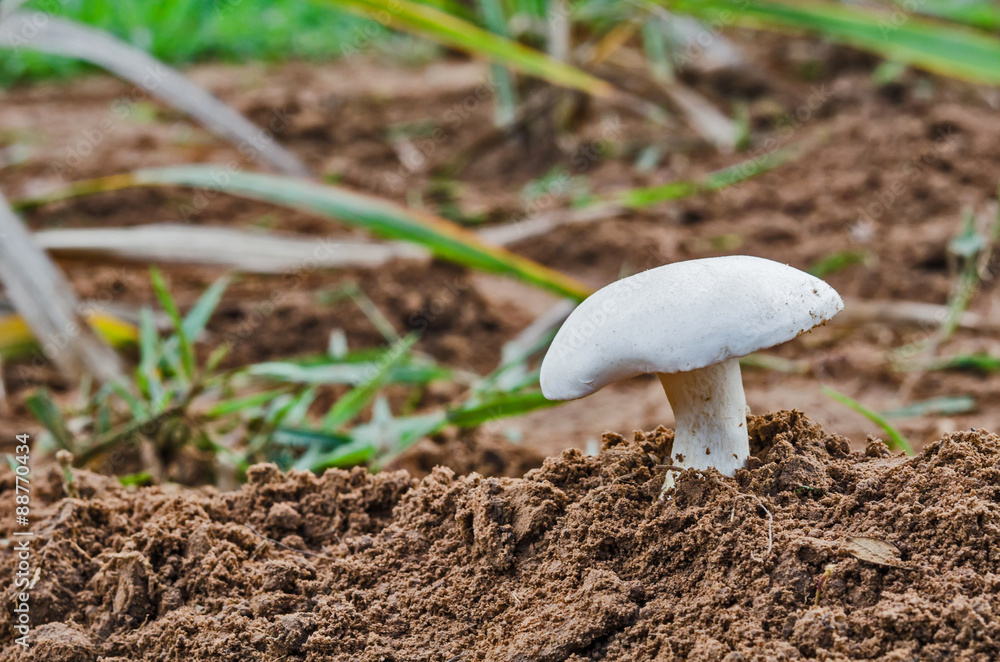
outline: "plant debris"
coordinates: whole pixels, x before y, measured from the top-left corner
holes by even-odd
[[[879,539],[864,537],[849,538],[845,545],[849,554],[855,558],[880,565],[894,567],[903,567],[899,550],[895,545]]]

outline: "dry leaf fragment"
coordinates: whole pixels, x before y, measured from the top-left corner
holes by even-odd
[[[846,545],[847,551],[857,559],[881,565],[893,567],[905,567],[900,557],[900,551],[894,544],[878,539],[866,537],[855,537],[847,540]]]

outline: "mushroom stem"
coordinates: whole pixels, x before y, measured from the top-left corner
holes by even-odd
[[[738,468],[742,468],[749,455],[749,446],[746,422],[747,410],[738,357],[695,370],[670,374],[657,373],[674,413],[676,422],[673,446],[673,463],[684,468],[704,469],[714,467],[727,476],[732,476]]]

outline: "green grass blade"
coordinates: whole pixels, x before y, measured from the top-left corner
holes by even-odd
[[[524,414],[539,409],[554,406],[560,402],[547,400],[539,390],[525,393],[500,394],[478,403],[466,405],[448,412],[447,416],[448,422],[459,427],[472,427],[500,419]]]
[[[132,416],[137,421],[144,420],[153,416],[149,408],[129,391],[127,387],[120,382],[112,382],[107,385],[108,389],[118,395],[128,406]],[[158,413],[161,409],[160,403],[153,403],[153,406]]]
[[[152,485],[154,481],[150,473],[144,471],[117,477],[119,482],[126,487],[142,487]]]
[[[400,364],[407,356],[418,338],[417,334],[411,334],[398,342],[390,348],[367,380],[350,391],[337,401],[324,418],[322,427],[324,431],[332,431],[337,430],[358,416],[363,409],[371,402],[388,381],[394,368]]]
[[[190,337],[186,333],[183,320],[161,272],[155,267],[150,268],[151,281],[156,297],[165,311],[172,321],[174,326],[180,353],[180,366],[182,370],[182,375],[189,381],[193,378],[195,371],[195,356]],[[171,353],[167,352],[168,360]]]
[[[986,353],[973,353],[971,354],[961,354],[943,358],[932,361],[926,369],[930,370],[969,370],[987,373],[1000,372],[1000,357]]]
[[[482,29],[466,21],[435,8],[406,0],[322,0],[325,4],[357,14],[382,17],[389,26],[434,40],[440,44],[492,60],[507,67],[561,86],[578,89],[595,96],[610,98],[616,95],[616,91],[609,83],[533,49]]]
[[[270,402],[279,396],[287,393],[287,389],[275,389],[238,398],[221,401],[207,409],[204,414],[205,418],[213,419],[241,412],[246,410],[255,408]]]
[[[45,21],[39,22],[33,12],[23,11],[6,19],[0,27],[0,48],[20,49],[79,59],[100,67],[142,88],[149,94],[157,97],[166,103],[189,114],[208,129],[254,157],[271,164],[282,172],[299,176],[309,176],[309,170],[290,152],[274,141],[262,140],[260,128],[178,72],[141,50],[107,33],[68,19],[45,14]]]
[[[797,147],[790,147],[766,154],[705,175],[699,179],[677,181],[655,186],[630,189],[588,199],[585,206],[595,203],[616,203],[629,208],[640,208],[705,192],[720,190],[774,169],[802,155],[805,151]]]
[[[902,407],[881,412],[881,415],[888,419],[906,418],[941,415],[947,416],[970,412],[976,408],[976,402],[973,397],[966,395],[947,395],[927,399],[911,403]]]
[[[301,365],[291,362],[265,362],[250,366],[247,370],[248,375],[284,382],[302,384],[321,385],[344,384],[356,385],[364,382],[375,367],[376,363],[334,363],[314,365]]]
[[[883,57],[940,74],[978,83],[1000,84],[1000,40],[984,32],[904,14],[901,21],[898,12],[815,0],[799,0],[795,2],[774,0],[656,0],[674,10],[689,13],[711,22],[755,28],[818,33],[832,40],[875,53]]]
[[[317,395],[317,387],[310,387],[305,389],[291,400],[285,407],[278,411],[274,419],[276,425],[283,425],[292,426],[300,424],[305,418]]]
[[[314,457],[303,456],[304,460],[308,461],[308,468],[317,473],[329,468],[347,468],[366,464],[376,456],[377,450],[373,443],[363,440],[357,440],[348,443],[330,452]],[[302,468],[297,462],[296,468]]]
[[[204,330],[211,316],[218,306],[224,293],[230,282],[229,277],[222,277],[214,282],[201,296],[184,318],[182,324],[185,335],[194,342]]]
[[[160,349],[160,341],[153,317],[152,310],[147,307],[143,307],[140,312],[140,358],[136,371],[137,383],[143,396],[150,402],[156,402],[161,399],[164,391],[164,386],[159,373]]]
[[[872,254],[866,250],[856,250],[850,249],[835,252],[821,258],[808,267],[807,272],[816,277],[822,279],[829,275],[854,265],[864,263],[872,258]]]
[[[26,398],[25,404],[30,413],[39,421],[51,435],[59,448],[72,451],[73,443],[73,438],[58,407],[47,390],[43,388],[36,391]]]
[[[136,171],[130,174],[75,183],[45,198],[29,202],[35,204],[76,196],[140,186],[177,186],[208,189],[306,211],[356,227],[360,227],[386,238],[408,241],[422,246],[440,258],[483,271],[514,277],[565,296],[581,300],[590,294],[591,290],[574,279],[503,249],[486,243],[474,234],[430,213],[408,209],[390,201],[328,185],[300,179],[233,171],[219,166],[196,165]]]
[[[442,412],[434,412],[426,414],[397,418],[386,421],[379,414],[379,405],[386,402],[380,398],[373,406],[372,422],[356,427],[352,434],[356,439],[373,445],[377,450],[377,455],[368,463],[376,470],[392,459],[398,456],[419,440],[437,433],[445,427],[447,423],[445,416]]]
[[[365,316],[379,332],[387,342],[394,343],[399,341],[400,337],[394,326],[379,308],[355,282],[350,282],[341,287],[339,291],[334,293],[330,298],[331,302],[342,296],[349,297]]]
[[[491,67],[493,82],[497,89],[495,121],[498,126],[505,126],[513,122],[516,117],[517,107],[517,95],[513,77],[510,71],[500,64],[494,63]],[[501,0],[477,0],[484,24],[489,31],[508,40],[507,21]]]
[[[917,10],[922,14],[986,30],[995,30],[1000,29],[1000,6],[990,0],[957,1],[953,0],[922,0],[916,4],[909,0],[894,0],[895,4],[900,6],[899,11],[908,11],[909,7],[916,6]]]
[[[908,455],[914,455],[913,448],[907,439],[897,430],[891,424],[884,416],[866,407],[862,404],[846,395],[824,385],[821,390],[826,395],[856,412],[864,416],[881,428],[889,438],[887,444],[891,450],[902,450]]]

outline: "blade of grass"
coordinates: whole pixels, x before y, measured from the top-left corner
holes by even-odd
[[[844,250],[832,253],[821,258],[813,263],[807,270],[808,273],[820,279],[851,266],[864,263],[872,258],[872,254],[866,250]]]
[[[348,282],[324,298],[324,303],[331,304],[344,297],[350,298],[353,302],[389,344],[400,341],[400,337],[394,326],[379,308],[355,282]]]
[[[48,356],[57,364],[64,375],[77,382],[84,373],[89,373],[103,383],[119,378],[123,373],[118,355],[92,329],[80,312],[79,303],[67,278],[59,268],[34,242],[26,227],[8,205],[4,196],[0,193],[0,279],[14,307],[39,339]]]
[[[989,34],[963,27],[949,25],[911,15],[899,19],[892,11],[813,0],[780,1],[772,0],[657,0],[659,4],[723,25],[735,25],[754,28],[814,32],[838,42],[873,52],[883,57],[940,74],[978,83],[1000,84],[1000,40]]]
[[[448,412],[447,417],[448,422],[459,427],[473,427],[500,419],[524,414],[538,409],[550,407],[560,404],[556,401],[547,400],[539,390],[525,393],[499,394],[478,403],[466,405]]]
[[[996,356],[985,353],[975,353],[971,354],[961,354],[932,361],[926,370],[973,370],[986,373],[1000,372],[1000,356]]]
[[[556,85],[577,89],[597,97],[612,98],[620,95],[611,84],[533,49],[482,29],[468,22],[432,7],[405,0],[320,0],[326,4],[364,16],[378,16],[383,24],[429,38],[443,45],[477,56],[487,58],[522,73],[540,78]]]
[[[856,400],[827,386],[820,388],[824,394],[856,412],[864,416],[881,428],[889,438],[887,445],[891,450],[902,450],[908,455],[914,455],[913,448],[907,439],[897,430],[891,424],[884,416],[868,408]]]
[[[342,446],[351,442],[350,434],[335,432],[326,432],[319,430],[292,428],[281,428],[276,430],[273,439],[274,443],[281,445],[308,448],[314,446],[327,449]]]
[[[45,22],[37,22],[31,11],[18,11],[0,25],[0,47],[25,48],[39,52],[82,60],[100,67],[136,85],[170,105],[189,114],[211,131],[249,154],[289,175],[309,177],[311,173],[295,156],[271,139],[262,139],[261,129],[178,72],[142,51],[104,32],[62,17],[46,16]]]
[[[505,126],[513,122],[516,116],[517,104],[517,95],[513,78],[510,71],[501,64],[493,63],[490,68],[497,91],[495,121],[498,126]],[[506,39],[510,38],[506,29],[506,18],[504,14],[504,8],[500,0],[478,0],[477,3],[485,25],[488,30]]]
[[[46,429],[51,435],[57,446],[62,449],[73,450],[73,438],[67,427],[61,412],[46,389],[42,388],[36,391],[26,398],[25,405],[29,411]]]
[[[182,327],[187,337],[192,340],[197,339],[205,329],[210,318],[218,306],[224,293],[230,282],[229,277],[222,277],[214,282],[199,298],[183,319]]]
[[[573,203],[576,207],[569,209],[558,209],[515,221],[493,225],[480,231],[479,236],[489,242],[500,245],[508,245],[541,235],[563,225],[589,222],[621,215],[628,209],[644,207],[707,192],[723,190],[738,183],[771,170],[802,156],[811,149],[811,145],[799,144],[775,151],[708,174],[699,179],[672,182],[662,185],[618,191],[577,198]]]
[[[143,471],[118,477],[119,482],[126,487],[142,487],[154,484],[153,476],[148,472]]]
[[[97,262],[166,263],[221,266],[247,273],[281,274],[298,269],[304,263],[315,264],[317,269],[336,269],[378,266],[393,258],[419,259],[427,254],[418,248],[407,244],[349,240],[336,241],[299,238],[276,233],[229,228],[172,224],[154,224],[123,228],[64,228],[35,231],[33,235],[38,244],[54,257]]]
[[[881,415],[887,419],[894,418],[905,418],[942,415],[947,416],[969,412],[976,408],[976,402],[973,397],[966,395],[946,395],[927,399],[911,403],[905,406],[881,412]]]
[[[274,418],[274,425],[298,425],[306,416],[310,407],[315,400],[317,393],[317,387],[310,387],[305,389],[299,394],[293,397],[287,406],[280,410]]]
[[[129,409],[133,418],[137,422],[142,422],[149,418],[153,415],[149,408],[131,392],[123,383],[116,381],[108,384],[105,388],[119,396],[125,402]],[[155,410],[158,414],[161,409],[156,402],[152,403]]]
[[[640,208],[701,193],[720,190],[772,170],[801,156],[805,151],[801,146],[791,146],[710,173],[698,179],[677,181],[655,186],[630,189],[584,199],[582,202],[584,207],[605,203],[615,203],[627,208]]]
[[[372,401],[389,380],[392,372],[407,356],[418,338],[417,334],[411,334],[393,345],[385,354],[379,366],[366,381],[356,387],[340,398],[329,411],[324,418],[322,425],[323,431],[336,431],[358,416],[363,409]]]
[[[154,402],[160,401],[164,392],[164,387],[158,368],[160,359],[159,342],[159,336],[153,318],[152,310],[147,307],[143,307],[140,313],[140,359],[136,370],[137,384],[147,400]]]
[[[355,385],[363,383],[377,365],[376,363],[334,363],[315,365],[301,365],[291,362],[265,362],[250,366],[247,370],[248,375],[279,381],[302,384],[321,385],[346,384]]]
[[[484,271],[515,277],[540,287],[580,300],[589,295],[589,288],[569,277],[498,247],[486,243],[474,234],[432,214],[403,207],[392,202],[333,186],[284,177],[232,171],[225,168],[198,165],[136,171],[130,174],[77,182],[45,198],[33,200],[31,204],[108,191],[144,186],[177,186],[208,189],[306,211],[350,225],[364,228],[383,237],[408,241],[422,246],[441,258]]]
[[[900,11],[907,11],[914,6],[922,14],[986,30],[995,30],[1000,29],[1000,6],[989,0],[970,1],[940,0],[922,0],[918,3],[912,3],[908,0],[893,0],[894,4],[901,6]]]
[[[22,317],[18,315],[0,313],[0,359],[5,359],[23,356],[38,348],[37,341]],[[134,344],[138,338],[138,330],[128,323],[106,314],[93,311],[84,316],[92,329],[107,342],[114,347],[119,348]]]
[[[156,267],[150,267],[151,280],[154,292],[161,305],[173,322],[179,347],[180,362],[183,376],[189,381],[194,378],[195,368],[195,361],[194,352],[191,340],[186,331],[184,322],[162,275]]]
[[[0,359],[6,359],[29,354],[37,345],[35,338],[27,324],[18,314],[7,314],[0,317]]]
[[[275,389],[237,398],[221,401],[205,410],[204,416],[210,419],[218,418],[258,407],[267,403],[279,396],[288,393],[287,389]]]

